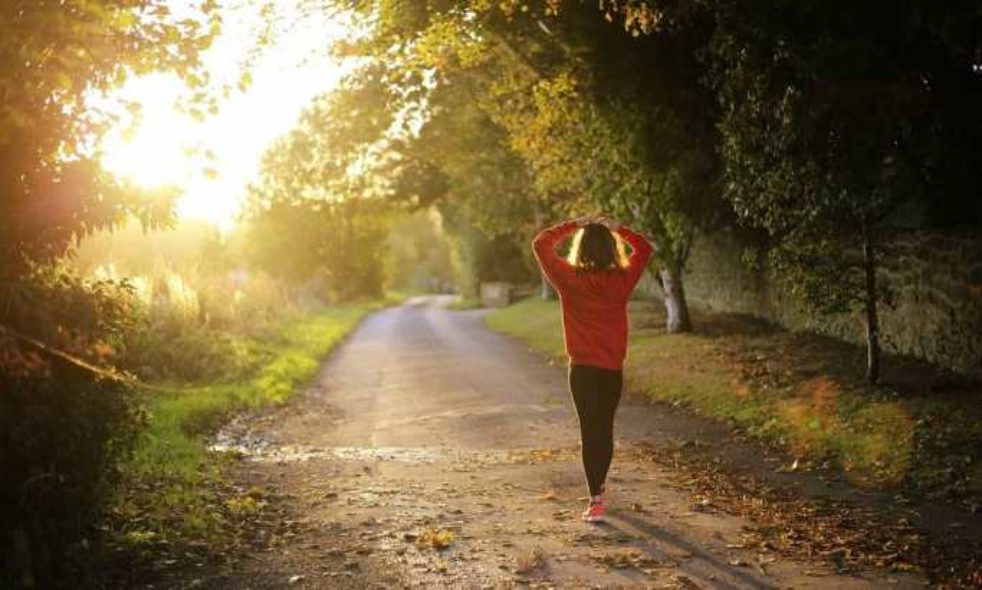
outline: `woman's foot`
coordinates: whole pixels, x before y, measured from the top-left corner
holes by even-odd
[[[588,508],[582,513],[582,519],[587,522],[596,523],[605,521],[606,511],[606,505],[602,495],[592,497]]]

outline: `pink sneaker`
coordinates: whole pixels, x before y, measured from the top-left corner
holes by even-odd
[[[586,510],[582,513],[582,520],[586,522],[595,523],[602,522],[605,520],[606,510],[606,505],[602,496],[598,496],[590,502],[590,504]]]

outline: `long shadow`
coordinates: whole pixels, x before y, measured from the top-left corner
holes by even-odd
[[[710,575],[715,575],[716,579],[710,581],[704,573],[680,566],[688,574],[701,579],[707,583],[711,583],[714,588],[737,590],[741,588],[750,588],[764,590],[776,590],[777,586],[767,583],[751,573],[737,569],[722,562],[715,556],[705,551],[701,547],[683,539],[679,536],[658,527],[633,515],[620,512],[611,515],[606,524],[626,534],[631,532],[616,525],[616,521],[622,521],[651,538],[683,551],[702,562]],[[726,578],[738,580],[742,585],[735,585]]]

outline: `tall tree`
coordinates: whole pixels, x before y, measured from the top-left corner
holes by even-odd
[[[387,69],[375,64],[347,78],[339,90],[321,97],[304,112],[297,128],[274,145],[264,157],[260,179],[250,190],[247,217],[250,228],[250,253],[255,264],[295,285],[323,279],[331,295],[343,299],[380,295],[384,285],[384,260],[389,206],[384,198],[392,192],[392,179],[374,171],[392,164],[390,144],[397,140],[407,112],[396,107],[395,87],[387,79]]]
[[[739,216],[748,224],[765,229],[772,239],[771,260],[790,285],[811,307],[823,312],[844,312],[859,307],[865,317],[868,379],[875,383],[880,373],[879,305],[889,293],[878,272],[880,235],[899,205],[919,200],[928,211],[978,217],[981,179],[976,157],[982,148],[982,79],[980,73],[982,12],[976,3],[889,2],[833,3],[734,0],[714,5],[719,25],[708,54],[714,65],[712,79],[721,99],[727,195]]]

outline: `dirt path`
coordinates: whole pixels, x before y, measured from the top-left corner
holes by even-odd
[[[588,525],[577,518],[585,503],[585,488],[579,465],[578,433],[562,367],[548,366],[521,345],[485,329],[478,313],[444,311],[445,298],[422,298],[369,317],[326,364],[318,384],[290,406],[250,422],[233,424],[221,437],[223,444],[240,447],[244,454],[237,483],[278,507],[269,529],[256,532],[255,550],[222,571],[199,572],[192,585],[211,588],[498,587],[816,588],[921,587],[925,580],[914,574],[868,571],[838,574],[828,564],[796,561],[775,551],[751,549],[743,542],[750,522],[697,502],[678,484],[679,470],[645,449],[699,434],[700,426],[628,396],[619,410],[616,453],[610,482],[613,511],[606,525]]]

